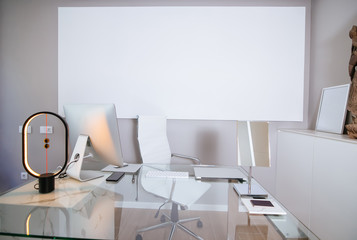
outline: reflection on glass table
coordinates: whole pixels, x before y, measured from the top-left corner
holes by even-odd
[[[171,208],[170,215],[164,213],[160,219],[161,223],[138,230],[136,238],[138,240],[142,239],[142,233],[169,226],[171,227],[169,238],[171,240],[176,229],[176,227],[182,230],[196,239],[203,239],[182,224],[193,221],[197,221],[197,227],[202,228],[202,222],[199,217],[195,217],[182,219],[179,218],[178,207],[180,206],[181,210],[185,210],[192,204],[198,200],[210,187],[209,183],[197,181],[193,178],[158,177],[153,177],[147,176],[148,172],[155,168],[144,166],[141,172],[140,182],[145,191],[166,200],[160,205],[156,214],[155,213],[155,218],[157,218],[161,208],[167,204],[171,204]]]
[[[5,235],[9,239],[26,239],[30,237],[37,237],[43,239],[136,239],[138,232],[144,240],[153,239],[169,239],[171,234],[173,239],[190,239],[188,233],[180,229],[171,233],[171,228],[167,227],[141,232],[146,227],[161,224],[161,214],[171,215],[172,209],[172,202],[178,203],[177,214],[180,219],[199,218],[202,224],[197,226],[197,221],[184,222],[182,225],[203,239],[249,239],[259,233],[259,239],[273,240],[286,239],[317,239],[313,234],[285,209],[288,214],[284,216],[252,215],[248,214],[238,195],[232,187],[238,182],[220,179],[203,181],[195,179],[193,169],[194,165],[190,166],[156,165],[144,165],[137,174],[127,174],[117,183],[107,183],[104,178],[111,173],[104,173],[104,177],[85,182],[80,182],[70,178],[56,179],[56,187],[53,192],[46,194],[40,194],[33,187],[36,181],[30,182],[0,196],[0,238]],[[182,183],[177,180],[157,180],[148,180],[143,177],[144,172],[151,167],[161,170],[189,171],[190,175],[188,179],[182,179]],[[166,200],[171,201],[171,204],[163,204]],[[160,206],[160,215],[155,217]],[[175,181],[174,191],[171,190]]]
[[[36,194],[34,187],[33,189],[34,182],[27,184],[0,197],[1,227],[1,234],[16,236],[58,237],[82,238],[100,238],[111,239],[115,238],[112,225],[121,220],[120,216],[114,207],[114,203],[122,198],[121,195],[109,190],[100,187],[100,180],[89,182],[84,184],[72,179],[56,179],[56,188],[52,193],[44,194]],[[101,228],[97,228],[98,224],[100,224]]]

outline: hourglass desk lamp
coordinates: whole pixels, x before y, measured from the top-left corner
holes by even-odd
[[[30,175],[34,177],[39,178],[39,193],[48,193],[54,190],[55,186],[54,182],[55,176],[59,175],[65,168],[67,164],[68,158],[68,130],[66,122],[58,115],[54,113],[50,112],[39,112],[32,115],[24,122],[22,130],[22,159],[23,165],[25,169]],[[57,159],[60,154],[52,155],[53,151],[50,150],[53,145],[56,145],[57,139],[50,139],[48,131],[48,123],[50,120],[53,124],[57,123],[52,120],[56,120],[62,123],[64,132],[64,153],[63,160],[60,156],[60,161],[61,163],[58,168],[53,171],[54,172],[49,171],[49,162]],[[29,139],[28,129],[31,123],[35,124],[33,125],[40,124],[45,130],[43,140],[37,138],[30,141],[33,143],[30,148],[29,144],[30,140]],[[35,155],[35,160],[28,161],[31,158],[29,157]],[[30,165],[41,165],[41,167],[35,167]],[[44,158],[42,160],[36,158],[40,158]],[[44,170],[36,170],[40,168]],[[41,154],[41,157],[36,156]],[[57,132],[60,132],[59,128]],[[44,162],[45,166],[42,166]]]
[[[268,197],[268,193],[262,188],[257,184],[252,184],[252,167],[270,167],[271,163],[270,158],[269,133],[269,127],[268,122],[248,121],[237,121],[237,140],[238,146],[237,150],[238,160],[238,165],[240,166],[249,167],[248,179],[248,183],[238,184],[234,184],[234,189],[242,196],[250,196],[255,197],[264,198]]]

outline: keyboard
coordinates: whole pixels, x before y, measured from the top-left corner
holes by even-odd
[[[146,177],[153,178],[189,178],[189,173],[187,172],[171,171],[167,171],[151,170],[146,173]]]

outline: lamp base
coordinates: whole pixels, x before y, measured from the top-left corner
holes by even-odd
[[[48,193],[53,191],[55,187],[55,183],[54,174],[52,173],[44,173],[46,174],[41,174],[39,178],[39,192],[42,193]]]
[[[234,184],[234,188],[235,190],[240,196],[258,198],[266,198],[268,197],[268,193],[262,188],[259,185],[251,184],[250,187],[248,183],[244,183],[242,184]]]

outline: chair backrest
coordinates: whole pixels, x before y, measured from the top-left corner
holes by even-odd
[[[140,151],[143,163],[162,163],[167,164],[171,162],[171,152],[167,136],[166,127],[166,117],[160,116],[138,116],[138,139]]]

